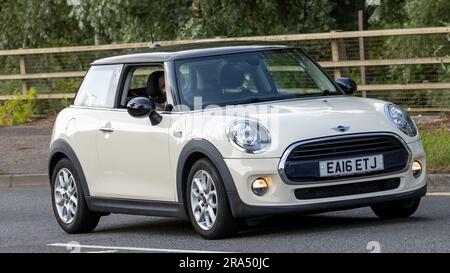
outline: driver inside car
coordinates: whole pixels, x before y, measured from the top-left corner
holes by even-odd
[[[165,82],[165,76],[163,71],[155,71],[149,75],[147,82],[147,92],[149,97],[155,102],[156,110],[159,111],[166,111],[167,103],[166,91]]]

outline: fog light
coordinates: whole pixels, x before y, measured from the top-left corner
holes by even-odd
[[[259,196],[261,196],[265,194],[266,193],[269,186],[266,180],[262,178],[258,178],[256,179],[255,179],[251,186],[253,193]]]
[[[417,178],[421,175],[422,171],[422,167],[419,161],[414,161],[412,165],[412,172],[414,177]]]

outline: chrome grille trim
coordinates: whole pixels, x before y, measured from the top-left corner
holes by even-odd
[[[282,156],[278,166],[278,172],[284,183],[291,185],[323,184],[328,183],[344,181],[349,181],[353,180],[386,176],[405,172],[411,167],[412,161],[412,153],[410,149],[407,144],[401,137],[394,133],[384,132],[377,132],[375,133],[368,133],[350,134],[333,136],[313,139],[306,140],[297,142],[290,145],[285,151]],[[314,181],[298,182],[292,181],[286,176],[285,171],[285,165],[288,158],[292,151],[299,146],[306,144],[310,144],[316,142],[328,141],[351,138],[369,137],[372,136],[390,136],[396,138],[404,147],[408,153],[408,160],[405,168],[399,171],[387,173],[354,177],[338,177],[335,179],[331,179],[324,181]]]

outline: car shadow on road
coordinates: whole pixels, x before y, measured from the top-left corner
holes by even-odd
[[[116,224],[112,224],[108,223],[101,225],[93,232],[105,234],[111,233],[118,234],[124,234],[147,233],[153,235],[177,235],[184,236],[188,235],[196,236],[195,231],[188,220],[182,220],[178,219],[166,218],[149,217],[147,218],[140,218],[135,221],[131,222]]]
[[[327,232],[356,229],[368,227],[386,226],[402,224],[407,224],[427,221],[430,219],[423,217],[414,216],[407,218],[386,220],[380,219],[374,216],[366,216],[358,215],[346,216],[342,214],[335,215],[331,214],[302,215],[288,214],[290,215],[275,216],[258,219],[253,219],[250,224],[243,227],[241,231],[234,239],[245,238],[258,237],[262,235],[274,235],[279,234],[288,235],[299,234],[297,235],[317,234],[323,232]],[[149,219],[141,218],[134,222],[128,222],[124,224],[112,224],[108,223],[96,229],[95,233],[110,234],[108,233],[121,234],[147,233],[153,236],[164,235],[190,237],[198,237],[192,225],[186,220],[150,217]]]
[[[400,219],[382,219],[375,217],[352,216],[320,214],[315,215],[289,215],[275,216],[264,219],[262,219],[260,223],[250,226],[245,230],[240,233],[240,236],[249,238],[255,236],[275,234],[291,235],[295,233],[301,235],[314,234],[344,230],[349,230],[370,227],[378,227],[402,224],[416,223],[430,220],[424,217],[412,217]]]

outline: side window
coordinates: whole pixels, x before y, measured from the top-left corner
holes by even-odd
[[[137,97],[149,97],[149,92],[147,84],[149,80],[150,75],[154,73],[159,71],[164,72],[164,68],[162,64],[158,65],[140,66],[134,67],[128,70],[120,104],[120,108],[124,108],[130,99]]]
[[[82,84],[75,98],[74,105],[80,106],[101,107],[111,108],[114,107],[114,101],[119,80],[123,65],[107,65],[103,66],[95,66],[91,67],[84,79]]]
[[[145,67],[138,67],[132,70],[132,75],[130,87],[130,90],[142,88],[146,88],[147,86],[147,82],[149,75],[156,71],[164,71],[164,70],[163,66],[147,66]]]

